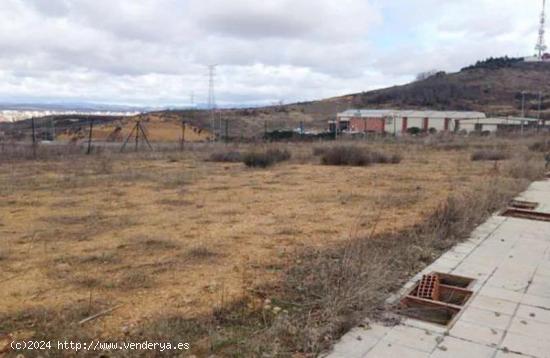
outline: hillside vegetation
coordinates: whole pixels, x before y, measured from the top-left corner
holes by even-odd
[[[504,57],[488,59],[467,67],[456,73],[435,72],[409,84],[372,91],[358,93],[316,101],[256,108],[238,109],[225,109],[216,114],[217,126],[224,135],[228,124],[227,134],[231,137],[236,138],[260,137],[265,131],[299,128],[301,121],[306,130],[326,130],[328,120],[335,118],[337,113],[350,108],[386,108],[452,110],[472,110],[484,112],[491,116],[521,115],[522,92],[526,93],[526,115],[536,117],[538,110],[538,92],[550,93],[550,63],[526,63],[519,59]],[[176,141],[180,139],[178,126],[183,120],[195,129],[195,134],[200,129],[205,130],[209,129],[211,120],[209,112],[204,110],[176,110],[152,112],[124,119],[117,124],[127,132],[135,119],[142,120],[145,126],[159,133],[150,137],[152,141]],[[550,118],[550,96],[546,96],[542,103],[542,118]],[[188,140],[207,140],[210,133],[204,132]],[[2,124],[0,130],[9,131],[10,124]],[[24,126],[30,128],[30,120]]]
[[[395,108],[449,110],[470,110],[481,111],[494,116],[521,115],[521,92],[526,91],[526,115],[536,117],[538,109],[538,92],[550,93],[550,63],[525,63],[516,59],[502,58],[481,61],[456,73],[439,72],[423,80],[399,86],[316,101],[259,108],[222,110],[222,117],[229,120],[231,136],[246,136],[262,134],[267,125],[268,130],[297,128],[302,120],[306,129],[326,129],[328,119],[334,118],[336,113],[351,108]],[[170,111],[145,115],[145,117],[153,116],[179,118],[186,118],[198,126],[209,125],[208,113],[204,111]],[[550,95],[542,103],[542,118],[550,118]]]

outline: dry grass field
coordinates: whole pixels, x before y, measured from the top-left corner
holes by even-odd
[[[149,115],[144,120],[142,126],[150,141],[159,142],[177,142],[181,141],[182,135],[182,122],[177,118],[170,117],[166,118],[160,118],[159,116]],[[124,142],[131,134],[130,143],[131,145],[135,135],[135,131],[132,135],[137,118],[129,117],[109,123],[96,124],[93,129],[92,141],[97,141]],[[89,134],[89,126],[77,126],[76,129],[70,129],[59,132],[56,138],[59,141],[87,141]],[[209,141],[212,135],[206,130],[201,129],[186,122],[185,127],[184,136],[186,142]]]
[[[323,348],[323,344],[308,345],[276,339],[277,348],[256,348],[246,342],[272,334],[279,310],[265,312],[275,306],[291,319],[296,305],[285,303],[288,282],[297,268],[307,264],[311,253],[323,254],[337,250],[360,238],[391,237],[423,225],[452,197],[470,198],[473,192],[492,183],[505,189],[499,200],[506,200],[539,174],[543,166],[538,154],[528,153],[526,141],[501,140],[491,144],[485,140],[455,147],[436,144],[353,143],[402,156],[400,164],[375,164],[365,167],[321,166],[319,158],[312,154],[314,146],[328,146],[332,144],[276,144],[290,150],[293,158],[266,169],[251,169],[240,163],[220,163],[207,160],[212,152],[232,150],[248,151],[248,146],[195,144],[183,152],[102,153],[90,156],[71,156],[41,160],[3,160],[0,165],[0,331],[18,338],[55,337],[93,338],[108,340],[136,337],[174,339],[183,335],[191,344],[191,352],[199,356],[218,355],[250,356],[266,352],[272,355],[309,354]],[[473,149],[491,146],[510,153],[511,158],[502,162],[471,161]],[[435,259],[438,251],[425,250],[419,254],[423,261],[409,266],[410,271]],[[117,308],[110,313],[81,325],[78,321],[108,308]],[[228,319],[238,309],[249,323]],[[411,273],[404,269],[398,277],[403,278]],[[386,258],[396,253],[382,250]]]

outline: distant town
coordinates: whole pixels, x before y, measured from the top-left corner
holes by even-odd
[[[141,112],[137,111],[90,111],[68,110],[19,110],[0,110],[0,122],[13,122],[17,121],[31,118],[36,117],[42,117],[54,115],[91,115],[114,116],[128,116],[135,115]]]

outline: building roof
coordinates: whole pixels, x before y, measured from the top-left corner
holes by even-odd
[[[463,111],[429,111],[407,110],[396,110],[392,109],[382,110],[360,109],[350,109],[338,114],[338,117],[396,117],[401,118],[405,117],[410,118],[438,118],[445,119],[443,118],[458,119],[471,119],[486,118],[485,114],[481,112]]]
[[[534,118],[509,117],[492,117],[490,118],[477,118],[467,119],[461,120],[461,123],[468,123],[491,124],[515,124],[519,125],[523,122],[525,124],[530,123],[534,123],[538,122],[538,119]]]

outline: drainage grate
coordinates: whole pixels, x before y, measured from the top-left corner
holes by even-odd
[[[508,204],[509,208],[521,209],[530,210],[534,210],[539,204],[535,202],[526,201],[518,200],[513,200]]]
[[[474,284],[474,279],[442,273],[432,273],[423,276],[421,280],[410,290],[400,302],[399,309],[399,313],[408,317],[445,326],[449,325],[460,312],[462,308],[474,293],[469,288]]]
[[[509,208],[504,211],[500,216],[519,218],[527,219],[532,220],[543,221],[550,222],[550,214],[546,213],[529,210]]]

